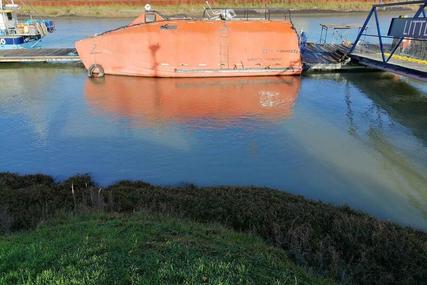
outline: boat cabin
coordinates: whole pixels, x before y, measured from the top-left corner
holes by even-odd
[[[18,23],[18,20],[16,14],[14,10],[9,10],[1,9],[0,12],[0,34],[7,35],[7,34],[11,34],[14,32],[15,28]]]
[[[0,0],[0,49],[34,48],[37,47],[43,37],[50,33],[54,32],[55,26],[53,22],[49,20],[37,19],[30,18],[22,21],[18,20],[17,12],[19,7],[13,0],[9,3],[4,5],[2,0]]]

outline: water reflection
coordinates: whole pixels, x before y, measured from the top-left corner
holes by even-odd
[[[302,145],[311,155],[311,163],[318,162],[334,180],[326,184],[335,185],[330,191],[338,191],[330,196],[338,197],[346,195],[351,198],[351,203],[359,208],[364,208],[381,216],[427,228],[427,149],[424,144],[427,128],[425,124],[425,113],[419,111],[425,108],[426,94],[412,85],[384,73],[358,74],[331,75],[311,76],[305,80],[301,98],[320,82],[326,88],[335,86],[336,93],[330,93],[326,96],[318,93],[318,99],[311,93],[308,101],[314,101],[315,107],[296,110],[296,120],[300,122],[297,126],[287,127],[286,131]],[[322,100],[327,100],[333,107],[325,105]],[[299,102],[299,105],[314,106],[310,104]],[[312,122],[307,117],[317,119]]]
[[[369,97],[374,102],[376,107],[385,112],[395,121],[398,122],[408,128],[427,146],[427,95],[414,86],[402,80],[398,77],[390,74],[378,73],[372,73],[368,81],[365,74],[355,74],[344,74],[343,77]],[[377,115],[377,124],[379,128],[382,123],[381,116],[378,112],[371,112]]]
[[[201,185],[246,185],[265,186],[284,190],[310,198],[340,204],[346,204],[374,215],[427,230],[427,160],[425,106],[426,91],[417,85],[397,80],[383,73],[318,75],[302,77],[183,79],[151,79],[107,76],[104,80],[88,80],[82,68],[66,68],[31,65],[24,68],[0,68],[0,170],[24,173],[46,173],[61,179],[77,173],[90,173],[96,181],[104,185],[123,179],[141,179],[154,184],[173,185],[185,182]]]
[[[58,100],[60,94],[67,95],[72,95],[74,90],[64,90],[64,86],[70,85],[70,79],[81,74],[81,68],[76,65],[53,65],[35,64],[27,65],[2,63],[0,66],[0,119],[10,116],[17,116],[20,122],[27,124],[33,128],[37,142],[44,143],[48,138],[52,122],[58,119],[51,116],[56,112],[62,112],[63,109],[73,105],[72,101],[74,96],[64,97],[63,100]],[[6,128],[10,123],[6,123],[1,131],[15,132],[15,127]]]
[[[423,217],[427,220],[427,165],[425,161],[426,149],[414,143],[408,145],[408,140],[400,141],[389,134],[389,124],[396,128],[395,124],[399,124],[408,129],[427,147],[427,96],[419,89],[394,75],[374,72],[368,81],[362,74],[343,74],[345,79],[364,93],[373,102],[364,115],[370,120],[366,134],[366,142],[377,152],[381,155],[384,161],[382,172],[388,173],[387,177],[392,184],[391,191],[395,191],[407,199],[415,208],[419,209]],[[354,136],[359,138],[363,137],[363,133],[355,131]],[[349,118],[350,122],[354,118]]]
[[[86,101],[95,110],[106,112],[130,119],[138,125],[155,125],[161,123],[171,123],[195,121],[216,121],[218,126],[223,126],[237,120],[248,119],[259,119],[271,121],[276,121],[291,116],[293,107],[299,92],[301,81],[300,77],[232,78],[186,79],[159,79],[109,76],[103,80],[87,80],[85,88]]]

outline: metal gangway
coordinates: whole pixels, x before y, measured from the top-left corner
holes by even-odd
[[[373,6],[348,54],[354,62],[373,68],[391,72],[425,81],[427,81],[427,0],[420,1],[411,1],[381,4],[377,4]],[[392,18],[386,35],[384,29],[383,12],[392,8],[394,12],[396,7],[405,8],[397,11],[412,11],[413,16],[400,16]],[[386,13],[384,17],[390,17]],[[373,25],[369,24],[373,21]]]

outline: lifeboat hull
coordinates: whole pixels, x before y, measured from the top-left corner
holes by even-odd
[[[215,77],[248,76],[299,75],[302,71],[302,64],[297,33],[289,21],[216,21],[200,20],[196,21],[182,20],[170,20],[150,23],[134,24],[87,39],[76,42],[76,48],[83,63],[87,69],[96,64],[101,66],[105,74],[153,77]]]

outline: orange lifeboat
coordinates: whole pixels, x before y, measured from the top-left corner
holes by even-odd
[[[77,42],[76,47],[82,61],[91,76],[107,74],[152,77],[219,77],[244,76],[299,75],[302,71],[302,64],[300,52],[298,35],[291,21],[277,10],[261,9],[244,9],[206,8],[203,17],[195,18],[185,16],[175,17],[166,17],[148,8],[145,13],[126,26],[86,39]]]
[[[195,120],[213,120],[225,125],[236,120],[248,118],[256,118],[261,120],[274,121],[290,117],[300,89],[301,81],[300,77],[269,77],[245,78],[188,78],[184,79],[166,78],[161,79],[113,76],[109,76],[108,80],[98,80],[88,79],[85,88],[85,94],[88,104],[95,111],[107,113],[126,118],[138,126],[164,124],[178,122],[191,122]]]

